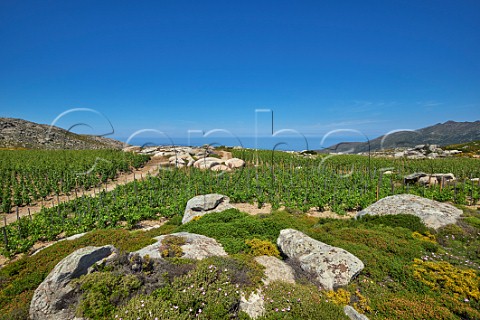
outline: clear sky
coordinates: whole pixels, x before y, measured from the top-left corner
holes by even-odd
[[[137,130],[149,128],[166,132],[172,136],[185,136],[190,129],[208,130],[222,128],[242,137],[255,135],[255,109],[274,110],[274,129],[294,129],[306,135],[321,135],[333,129],[352,129],[361,131],[372,138],[396,129],[416,129],[448,120],[471,121],[480,120],[480,1],[429,1],[368,1],[96,1],[13,1],[0,0],[0,116],[13,117],[49,124],[61,113],[72,108],[91,108],[103,114],[113,125],[116,137],[126,137]],[[80,122],[96,127],[98,114],[66,114],[57,124],[65,128]],[[260,113],[260,123],[269,124],[268,115]]]

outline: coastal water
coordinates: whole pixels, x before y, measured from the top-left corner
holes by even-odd
[[[226,146],[233,147],[237,146],[247,148],[269,150],[297,151],[308,150],[319,150],[340,142],[344,141],[345,137],[341,139],[329,139],[322,142],[322,137],[274,137],[270,136],[262,137],[218,137],[211,136],[207,137],[137,137],[129,139],[118,139],[123,142],[127,142],[132,145],[147,146],[166,145],[173,146],[201,146],[205,145],[218,146]]]

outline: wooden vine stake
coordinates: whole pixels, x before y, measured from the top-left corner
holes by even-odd
[[[8,248],[8,244],[7,227],[7,223],[5,215],[4,217],[4,221],[3,234],[4,238],[5,248]]]

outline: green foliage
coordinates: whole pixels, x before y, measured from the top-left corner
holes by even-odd
[[[114,310],[114,306],[126,301],[134,292],[140,288],[141,283],[135,275],[120,275],[109,272],[96,272],[80,277],[75,283],[79,285],[83,293],[77,308],[76,316],[85,317],[92,319],[99,319],[109,317],[111,318],[112,311]]]
[[[125,172],[133,168],[138,168],[149,159],[149,156],[113,150],[0,150],[0,157],[2,161],[0,165],[0,181],[2,188],[2,212],[10,212],[8,205],[12,199],[15,205],[23,205],[40,199],[52,194],[69,193],[75,188],[80,188],[88,189],[115,177],[120,172]]]
[[[309,224],[313,225],[313,221],[306,217],[295,217],[284,212],[279,212],[266,216],[251,216],[235,209],[231,209],[222,212],[205,215],[199,220],[190,222],[179,227],[176,231],[186,231],[203,235],[214,238],[222,244],[226,252],[231,254],[240,253],[249,253],[250,247],[245,243],[245,239],[251,239],[256,238],[262,240],[266,240],[275,243],[281,229],[283,229],[297,226],[303,229]]]
[[[268,286],[264,292],[264,297],[266,313],[264,317],[257,318],[266,320],[275,319],[350,319],[343,313],[343,306],[339,306],[335,304],[326,302],[325,298],[315,286],[289,284],[281,282],[274,282]]]
[[[365,215],[360,218],[360,221],[367,225],[381,225],[393,227],[400,227],[408,229],[414,232],[418,232],[423,234],[429,231],[420,218],[416,216],[408,214],[398,214],[396,215]]]
[[[269,256],[280,257],[280,253],[277,247],[271,242],[267,240],[262,240],[257,238],[253,238],[253,239],[246,240],[245,242],[251,249],[251,254],[255,256],[261,256],[265,255]]]
[[[469,217],[465,217],[464,220],[467,223],[476,228],[480,229],[480,218],[478,217],[471,216]]]

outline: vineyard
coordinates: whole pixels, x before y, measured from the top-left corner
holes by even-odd
[[[33,202],[43,199],[51,195],[67,194],[75,190],[84,190],[89,189],[116,177],[119,172],[126,172],[132,168],[137,168],[148,160],[148,156],[111,150],[85,150],[81,151],[73,150],[59,150],[55,151],[35,150],[20,150],[16,151],[6,150],[0,150],[0,181],[2,188],[0,192],[0,212],[9,213],[13,206],[28,205]]]
[[[187,201],[195,195],[211,193],[220,193],[229,196],[233,202],[268,203],[275,209],[283,207],[305,212],[313,208],[319,211],[330,210],[339,214],[360,210],[380,199],[393,194],[410,193],[436,200],[468,205],[477,204],[480,196],[480,182],[470,180],[480,176],[479,159],[453,158],[434,160],[399,160],[372,158],[348,155],[307,157],[302,155],[280,152],[243,150],[232,150],[233,156],[245,159],[248,165],[241,170],[223,173],[204,171],[189,167],[178,169],[160,169],[156,175],[118,187],[111,192],[99,191],[96,197],[83,196],[49,209],[44,208],[35,216],[19,218],[16,222],[2,228],[0,247],[1,254],[8,255],[27,251],[37,241],[55,240],[59,235],[66,236],[95,229],[134,227],[140,220],[166,218],[181,219]],[[76,172],[87,172],[97,155],[89,152],[72,153],[62,152],[45,154],[45,161],[30,162],[30,166],[25,166],[26,159],[2,154],[2,166],[10,168],[9,173],[1,172],[2,184],[7,193],[12,191],[14,202],[18,192],[23,197],[17,203],[29,204],[23,196],[35,198],[54,192],[68,192],[78,185],[95,186],[112,177],[117,170],[127,170],[129,166],[140,165],[144,159],[133,155],[112,153],[104,156],[109,162],[100,161],[89,174],[75,175]],[[457,179],[452,183],[428,187],[404,183],[404,176],[419,171],[427,173],[453,173]],[[65,158],[64,166],[53,172],[48,170],[54,162],[53,158]],[[21,171],[22,166],[31,169]]]

